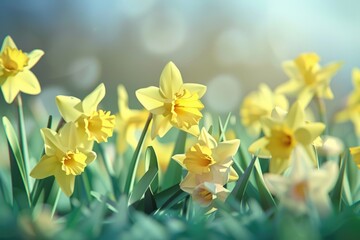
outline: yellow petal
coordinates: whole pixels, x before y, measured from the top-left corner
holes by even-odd
[[[260,158],[271,158],[271,154],[270,153],[265,147],[268,143],[270,141],[264,137],[257,140],[249,146],[248,151],[253,154],[257,154]]]
[[[85,155],[87,156],[86,161],[86,165],[88,165],[95,160],[97,156],[95,152],[91,151],[92,152],[89,152]]]
[[[12,103],[19,92],[20,91],[19,87],[15,82],[16,76],[9,76],[3,83],[1,86],[1,90],[2,90],[5,101],[10,104],[11,103]]]
[[[225,159],[230,158],[235,155],[240,145],[240,140],[238,139],[233,139],[235,140],[231,140],[222,142],[221,141],[218,145],[213,151],[214,158],[216,161]]]
[[[44,51],[37,49],[36,49],[32,51],[28,54],[27,55],[29,58],[28,65],[27,63],[26,69],[31,69],[40,59],[44,54]]]
[[[186,168],[185,164],[184,166],[184,161],[186,157],[185,154],[177,154],[173,156],[172,159],[173,159],[178,163],[184,168]]]
[[[160,91],[166,99],[173,99],[173,96],[179,91],[183,84],[183,82],[180,71],[179,70],[173,62],[169,62],[164,68],[161,74],[160,79]]]
[[[299,102],[295,102],[290,109],[290,110],[285,120],[286,123],[289,128],[294,129],[295,129],[303,124],[305,120],[305,116],[304,111],[302,107]]]
[[[17,86],[20,91],[28,94],[35,95],[39,94],[41,92],[41,88],[39,82],[37,78],[32,72],[28,70],[24,70],[23,72],[19,72],[15,77],[14,80],[18,86]]]
[[[45,153],[50,156],[53,155],[55,155],[60,151],[64,153],[68,150],[62,145],[62,144],[59,138],[59,136],[56,132],[52,130],[47,128],[43,128],[42,130],[41,128],[41,134],[44,140],[45,148]]]
[[[1,50],[1,54],[7,47],[9,47],[17,49],[17,47],[14,42],[12,38],[10,36],[6,36],[3,42]]]
[[[206,128],[203,127],[201,130],[200,134],[198,138],[198,140],[199,142],[204,144],[210,148],[211,149],[215,148],[217,145],[217,143],[215,139],[210,135],[206,129]]]
[[[288,94],[292,95],[296,93],[302,88],[303,84],[299,81],[293,79],[280,85],[275,89],[275,92],[279,94]]]
[[[352,72],[352,76],[353,86],[356,88],[360,87],[360,69],[358,68],[354,68]]]
[[[293,81],[297,81],[302,78],[302,77],[299,71],[297,66],[294,61],[285,61],[282,65],[282,67],[287,76]],[[289,92],[294,92],[298,90],[299,89],[291,89]],[[285,91],[287,92],[289,91]]]
[[[81,129],[77,128],[74,122],[68,122],[60,129],[59,134],[60,136],[59,140],[61,141],[61,145],[65,146],[69,149],[81,149],[82,152],[90,152],[93,146],[93,141],[87,141],[88,137],[87,136]]]
[[[51,156],[51,157],[44,155],[38,163],[32,170],[30,173],[30,176],[37,179],[41,179],[54,175],[56,171],[61,165],[61,164],[57,159],[55,156]]]
[[[190,194],[192,194],[193,191],[196,186],[198,185],[196,179],[196,174],[190,173],[188,173],[185,177],[180,184],[180,188],[184,191]]]
[[[160,94],[159,88],[155,87],[149,87],[147,88],[143,88],[136,91],[136,96],[139,101],[144,107],[146,109],[152,113],[155,114],[161,114],[165,112],[164,103],[165,100]]]
[[[320,70],[319,71],[317,75],[318,80],[321,81],[325,80],[330,79],[336,74],[341,67],[342,65],[342,63],[338,62],[334,63],[332,63],[325,66]]]
[[[55,177],[55,178],[59,186],[66,196],[70,197],[72,194],[74,190],[75,179],[75,175],[66,175],[66,173],[60,169],[56,172]]]
[[[234,169],[233,167],[230,167],[229,182],[237,181],[239,177],[237,173]]]
[[[290,160],[288,159],[272,158],[270,161],[269,165],[269,169],[270,173],[279,174],[283,173],[289,166],[290,164]]]
[[[160,136],[158,137],[163,137],[171,128],[172,126],[170,122],[171,117],[170,115],[166,117],[165,117],[161,115],[155,115],[154,114],[153,119],[151,134],[151,138],[153,139],[158,135]]]
[[[121,114],[123,116],[128,113],[129,109],[128,104],[128,95],[126,89],[123,85],[119,85],[117,89],[118,95],[118,101],[119,111]]]
[[[188,133],[192,134],[192,135],[197,137],[198,135],[199,137],[200,131],[200,130],[198,125],[194,125],[190,127],[191,128],[181,127],[180,129]]]
[[[198,97],[201,98],[205,93],[207,89],[207,87],[201,84],[188,83],[184,83],[186,84],[183,84],[183,88],[188,90],[192,93],[197,93]]]
[[[315,139],[317,137],[324,131],[325,127],[326,126],[322,123],[308,123],[304,125],[304,126],[297,129],[294,134],[297,141],[304,145],[308,145],[312,143]]]
[[[90,94],[86,96],[82,102],[83,113],[88,116],[92,114],[95,110],[96,111],[99,104],[104,97],[106,93],[105,85],[102,83],[93,90]]]
[[[56,102],[59,112],[66,122],[76,121],[81,115],[82,113],[81,100],[75,97],[58,95],[56,98]]]

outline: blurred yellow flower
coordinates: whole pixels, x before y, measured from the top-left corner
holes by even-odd
[[[138,140],[137,133],[140,133],[145,124],[149,114],[146,110],[137,110],[129,109],[128,102],[128,95],[126,90],[123,85],[119,85],[117,91],[118,89],[118,102],[119,112],[116,116],[116,126],[115,130],[118,132],[117,145],[117,151],[122,154],[127,150],[128,146],[130,146],[135,150]]]
[[[54,176],[62,191],[68,196],[72,195],[74,188],[75,177],[83,172],[86,166],[90,164],[96,157],[96,153],[92,151],[93,142],[87,140],[84,134],[79,135],[74,122],[70,122],[65,124],[58,133],[50,129],[45,128],[41,130],[41,133],[45,143],[45,153],[38,164],[33,169],[29,175],[34,178],[41,179],[54,175]]]
[[[356,146],[358,147],[350,147],[350,152],[352,156],[355,163],[360,170],[360,146]]]
[[[346,107],[344,110],[336,114],[335,119],[337,122],[352,121],[353,124],[355,128],[356,134],[358,136],[360,136],[360,113],[359,115],[360,109],[360,69],[355,68],[352,72],[352,78],[354,89],[352,93],[349,96]]]
[[[309,208],[309,202],[316,210],[321,216],[325,216],[330,213],[332,209],[329,193],[334,186],[337,180],[339,170],[336,162],[327,161],[320,169],[314,169],[308,156],[301,147],[297,147],[293,153],[292,158],[292,166],[290,174],[288,176],[284,176],[273,174],[264,174],[264,180],[270,192],[279,198],[281,204],[299,214],[303,214],[314,209],[314,208]]]
[[[222,185],[209,182],[204,182],[195,187],[191,193],[193,200],[200,204],[203,207],[210,207],[214,200],[221,200],[219,201],[225,202],[225,201],[228,196],[230,192],[230,191],[222,186]]]
[[[332,78],[337,72],[341,68],[341,63],[338,62],[329,64],[322,68],[319,63],[320,57],[315,53],[303,53],[298,56],[295,60],[291,61],[287,61],[283,63],[283,69],[290,79],[289,81],[279,86],[276,90],[277,93],[280,93],[296,95],[298,96],[298,100],[302,105],[305,108],[315,95],[320,98],[333,99],[333,94],[330,88],[330,82]]]
[[[270,88],[265,84],[260,84],[258,91],[252,92],[244,98],[240,111],[240,114],[243,125],[247,127],[248,132],[252,135],[257,136],[260,134],[261,127],[261,123],[260,121],[262,117],[269,117],[273,109],[277,106],[287,111],[288,109],[288,102],[285,96],[281,94],[277,94],[272,92]]]
[[[4,40],[0,53],[0,83],[1,89],[3,93],[5,101],[11,104],[19,92],[23,92],[29,94],[35,95],[41,93],[41,88],[37,78],[30,70],[39,60],[43,56],[44,52],[36,49],[29,53],[25,53],[21,50],[19,50],[10,36],[7,36]]]
[[[66,122],[75,122],[77,127],[80,131],[88,136],[88,140],[94,140],[98,142],[106,142],[108,137],[112,136],[115,125],[115,115],[110,115],[110,111],[106,112],[102,110],[97,110],[98,105],[105,95],[105,87],[102,82],[95,90],[85,97],[83,101],[77,98],[69,96],[62,96],[60,95],[56,97],[56,103],[58,107],[60,113]]]
[[[312,144],[322,132],[325,128],[325,125],[321,123],[306,123],[304,111],[297,101],[290,109],[289,113],[282,119],[268,118],[264,118],[262,122],[263,124],[263,129],[265,136],[252,143],[248,150],[253,154],[258,153],[259,157],[271,158],[270,165],[270,173],[282,173],[290,164],[290,156],[294,148],[299,144],[303,146],[311,159],[314,165],[318,165]]]
[[[199,122],[203,115],[200,111],[205,107],[203,105],[199,99],[206,93],[206,86],[200,84],[184,83],[180,72],[173,62],[169,62],[165,67],[160,77],[160,88],[154,87],[143,88],[136,91],[136,95],[141,104],[149,111],[153,114],[153,121],[151,133],[151,138],[153,139],[158,135],[162,137],[174,126],[180,129],[196,136],[199,134]]]

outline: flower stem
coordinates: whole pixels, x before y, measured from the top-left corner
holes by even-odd
[[[29,177],[27,177],[29,174],[29,162],[28,147],[26,137],[26,131],[24,122],[23,105],[22,100],[20,92],[17,96],[18,115],[19,121],[19,130],[20,144],[21,152],[23,156],[25,172],[26,172],[26,177],[27,185],[30,186],[30,182]]]
[[[61,194],[61,190],[59,187],[56,197],[52,210],[51,214],[51,218],[52,220],[55,213],[59,200]]]
[[[320,121],[325,124],[325,129],[323,134],[321,135],[328,135],[328,130],[326,114],[326,108],[325,103],[323,99],[317,96],[316,95],[316,100],[318,107],[320,117]]]
[[[144,127],[140,138],[136,148],[133,155],[132,159],[130,163],[129,170],[126,181],[124,191],[125,193],[129,194],[132,189],[133,184],[134,186],[136,172],[139,161],[139,158],[141,151],[145,138],[145,136],[148,130],[150,123],[152,119],[152,115],[150,112],[149,115]]]

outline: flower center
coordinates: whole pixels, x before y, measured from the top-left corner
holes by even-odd
[[[5,71],[5,73],[12,74],[14,74],[18,72],[23,70],[28,64],[29,59],[27,55],[20,50],[14,48],[8,47],[2,52],[0,56],[0,60]]]
[[[181,91],[175,94],[175,97],[169,105],[168,103],[168,111],[164,114],[171,114],[171,120],[172,124],[173,124],[179,128],[183,128],[184,127],[188,129],[193,126],[198,124],[203,114],[199,111],[204,108],[204,106],[199,99],[198,94],[192,93],[186,89],[182,89]]]
[[[210,204],[215,197],[209,190],[203,187],[200,187],[194,191],[193,196],[192,196],[194,200],[204,206],[206,206],[210,205]]]
[[[112,136],[115,125],[115,115],[110,115],[110,111],[106,112],[105,113],[103,110],[94,111],[91,116],[84,116],[78,120],[78,122],[79,126],[84,128],[85,131],[88,136],[88,140],[94,140],[98,142],[107,142],[107,138]]]
[[[289,158],[291,153],[297,142],[291,129],[284,125],[282,126],[277,126],[272,129],[271,130],[271,134],[268,138],[269,142],[266,147],[270,152],[272,156],[272,157],[277,158],[285,159]]]
[[[320,68],[318,63],[320,59],[318,55],[316,54],[304,54],[300,56],[295,60],[295,63],[300,71],[304,81],[306,85],[311,85],[315,83],[316,81],[316,75],[319,69]]]
[[[62,170],[65,171],[66,175],[79,175],[83,172],[85,167],[86,167],[86,161],[87,157],[84,153],[80,152],[76,149],[75,152],[71,151],[68,151],[65,156],[64,155],[61,161],[62,165]]]
[[[301,181],[297,183],[293,186],[293,187],[291,192],[294,199],[295,198],[297,200],[304,201],[306,197],[306,193],[308,188],[308,185],[306,181]]]
[[[185,155],[184,164],[189,172],[194,172],[192,173],[199,174],[206,173],[210,172],[210,166],[214,164],[215,162],[211,155],[212,155],[212,150],[208,147],[204,145],[201,145],[198,143],[194,145],[187,151]]]

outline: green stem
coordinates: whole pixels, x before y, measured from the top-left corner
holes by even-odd
[[[20,146],[23,157],[24,163],[24,167],[25,169],[27,185],[30,186],[30,181],[28,176],[29,174],[29,158],[27,141],[26,136],[26,131],[24,122],[23,105],[22,100],[20,92],[17,96],[18,113],[19,123],[19,124]]]
[[[61,193],[61,189],[59,187],[56,197],[52,210],[51,214],[51,218],[52,220],[55,213],[60,197]]]
[[[136,172],[139,161],[139,158],[143,144],[145,137],[146,134],[148,130],[150,123],[152,119],[152,114],[150,113],[144,127],[140,138],[136,148],[129,167],[129,171],[127,177],[124,190],[126,192],[125,193],[129,194],[132,189],[133,184],[134,186]]]
[[[325,128],[323,135],[328,135],[328,130],[326,114],[326,108],[325,103],[323,99],[317,96],[316,95],[316,100],[318,107],[320,117],[320,121],[325,124],[326,127]]]

